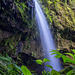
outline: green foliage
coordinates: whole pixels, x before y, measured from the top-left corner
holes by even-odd
[[[0,41],[0,43],[4,49],[4,47],[7,49],[4,50],[3,48],[1,54],[5,56],[6,53],[11,56],[13,55],[11,54],[16,55],[17,53],[16,49],[17,51],[17,46],[21,38],[21,35],[20,35],[14,34],[16,35],[12,35],[12,36],[7,38],[2,41]]]
[[[74,70],[70,70],[66,75],[75,75],[75,71]]]
[[[26,66],[21,66],[21,69],[24,75],[33,75],[31,73]]]
[[[41,2],[42,8],[43,10],[46,15],[47,21],[50,23],[51,21],[52,25],[50,24],[50,26],[52,29],[57,31],[61,30],[65,31],[63,30],[67,28],[74,31],[75,31],[75,17],[74,12],[75,14],[74,10],[75,6],[75,0],[39,0],[40,4]],[[66,35],[65,34],[66,38],[71,38],[71,40],[73,35],[71,36],[66,37],[68,36]],[[56,27],[57,27],[57,29],[53,29]],[[61,38],[61,43],[63,41]],[[56,33],[59,34],[59,33],[60,32]],[[57,34],[56,36],[58,37]],[[64,37],[63,34],[62,36]],[[61,33],[62,35],[62,32]]]
[[[42,73],[44,75],[50,75],[50,72],[48,70],[46,73],[45,69]]]
[[[45,69],[42,73],[44,75],[64,75],[62,74],[69,75],[75,75],[75,69],[74,71],[75,67],[75,66],[72,66],[73,69],[70,69],[70,67],[67,67],[58,72],[56,70],[55,71],[51,65],[45,65],[53,70],[50,71],[52,72],[47,71],[46,73]],[[52,52],[52,55],[55,54],[55,58],[62,58],[64,63],[68,63],[75,64],[75,49],[72,49],[72,50],[74,54],[70,53],[64,53],[69,55],[74,58],[72,59],[71,59],[68,57],[62,54],[55,50],[49,51]],[[51,61],[45,58],[42,60],[44,61],[40,60],[36,60],[37,63],[42,65],[44,62],[49,62]]]
[[[44,57],[43,62],[51,62],[49,59],[45,58]]]
[[[48,67],[52,69],[54,68],[50,65],[45,65]]]
[[[54,54],[58,54],[54,56],[56,57],[54,58],[60,58],[61,57],[62,58],[64,63],[70,63],[75,64],[75,54],[69,53],[64,53],[69,55],[74,58],[72,59],[62,54],[55,50],[53,50],[49,52],[53,52],[52,55]],[[75,52],[74,48],[72,51]]]
[[[5,59],[5,57],[0,55],[0,59],[2,62],[9,63],[7,62],[11,63],[12,60],[7,54]]]
[[[44,70],[42,73],[44,75],[62,75],[60,73],[53,69],[52,70],[51,72],[47,71]]]
[[[16,5],[18,9],[18,10],[20,13],[22,17],[23,21],[27,23],[28,22],[27,19],[27,15],[26,10],[27,8],[26,3],[21,2],[19,3],[14,1],[14,2]]]
[[[73,59],[72,59],[58,52],[59,51],[53,50],[49,52],[52,52],[52,56],[53,54],[57,54],[55,55],[55,58],[60,58],[61,57],[63,60],[64,63],[71,63],[71,64],[75,64],[75,49],[72,49],[73,52],[73,54],[72,53],[63,53],[69,55],[70,57],[73,57]],[[63,72],[67,75],[75,75],[75,70],[74,69],[75,69],[75,67],[74,66],[72,66],[73,69],[68,71],[69,67],[65,68],[62,70],[60,72],[62,71]],[[60,75],[60,74],[56,74],[56,75]],[[68,71],[68,72],[67,71]],[[53,73],[53,72],[52,73]],[[55,75],[55,74],[54,74]]]
[[[19,2],[19,0],[16,1]]]
[[[74,53],[75,55],[75,49],[72,49],[72,50]]]
[[[60,75],[60,73],[55,70],[52,70],[50,74],[51,75]]]
[[[15,64],[15,62],[11,59],[13,58],[11,58],[7,55],[5,56],[7,57],[5,57],[1,55],[0,56],[0,74],[3,75],[24,75],[22,74],[26,75],[33,75],[31,73],[26,66],[21,66],[21,68]],[[44,75],[64,75],[62,74],[69,75],[75,75],[75,69],[74,71],[75,67],[75,66],[72,66],[73,69],[69,69],[69,67],[66,68],[58,72],[56,70],[55,71],[51,65],[45,65],[53,70],[50,71],[52,72],[47,71],[46,73],[45,69],[42,73]],[[52,56],[54,53],[55,55],[56,53],[55,58],[60,58],[61,56],[65,64],[67,62],[75,64],[75,60],[70,59],[70,58],[62,54],[55,50],[51,50],[53,51],[49,51],[52,52]],[[49,59],[45,58],[42,60],[36,60],[37,63],[41,65],[46,62],[51,62]],[[72,58],[75,59],[75,49],[71,50],[74,52],[74,54],[70,53],[64,53],[66,54],[72,56],[70,57],[74,57]],[[22,73],[22,72],[23,72],[24,73]]]
[[[43,64],[43,61],[41,60],[36,60],[37,63],[41,65]]]
[[[0,75],[24,75],[22,74],[26,75],[32,75],[30,71],[28,70],[26,66],[21,66],[21,68],[15,64],[14,60],[12,60],[12,58],[7,55],[5,56],[7,57],[5,57],[1,55],[0,56]],[[23,72],[24,73],[22,73],[22,72]]]
[[[1,55],[0,56],[0,74],[3,75],[21,75],[22,74],[21,69],[20,67],[15,64],[15,63],[12,59],[12,58],[7,55],[5,56],[7,57],[5,57]]]
[[[32,56],[36,56],[36,53],[34,52],[32,52]]]
[[[49,59],[45,58],[42,60],[44,61],[40,60],[36,60],[36,64],[37,63],[41,65],[46,62],[51,62]]]

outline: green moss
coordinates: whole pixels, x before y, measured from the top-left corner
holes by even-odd
[[[5,55],[6,53],[9,54],[11,56],[13,55],[11,54],[16,55],[16,52],[17,48],[16,48],[18,44],[19,40],[20,42],[21,36],[16,34],[6,39],[2,39],[4,40],[0,42],[0,43],[2,46],[2,51],[3,49],[2,54]],[[4,42],[3,43],[3,41],[4,41]],[[5,48],[5,49],[4,50],[4,48]]]
[[[57,42],[57,47],[60,49],[64,48],[64,47],[68,49],[72,46],[71,45],[70,41],[74,42],[72,41],[72,37],[73,37],[75,36],[71,33],[74,32],[75,30],[75,12],[73,8],[75,8],[75,1],[65,2],[64,4],[64,1],[57,0],[53,1],[54,0],[46,0],[48,1],[39,0],[43,2],[40,2],[43,4],[42,7],[45,14],[46,14],[47,20],[49,19],[48,23],[49,22],[51,21],[52,25],[49,26],[54,29],[52,29],[53,31],[53,33],[54,31],[56,36]],[[71,37],[70,35],[71,34]]]
[[[26,20],[27,16],[26,10],[27,8],[26,3],[21,2],[19,3],[14,1],[15,5],[16,3],[17,8],[21,15],[24,22],[28,21],[27,22],[29,21]]]

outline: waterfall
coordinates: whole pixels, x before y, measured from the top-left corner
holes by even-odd
[[[53,39],[50,29],[49,29],[47,21],[44,14],[43,13],[43,12],[37,1],[38,0],[34,0],[35,4],[36,15],[36,19],[37,21],[40,34],[41,41],[43,49],[43,51],[45,58],[49,59],[51,62],[49,63],[45,63],[50,65],[54,68],[53,69],[58,71],[62,69],[61,64],[59,59],[54,58],[55,55],[51,55],[51,53],[49,51],[53,50],[52,49],[56,50],[56,49]],[[50,71],[51,69],[47,67],[45,67],[46,72],[47,71]]]

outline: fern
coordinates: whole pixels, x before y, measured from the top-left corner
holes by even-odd
[[[21,68],[15,64],[14,60],[12,60],[12,58],[7,55],[6,57],[0,55],[0,75],[24,75],[22,74],[26,75],[32,75],[30,71],[28,70],[26,66],[21,66]],[[22,73],[22,72],[23,72],[24,73]]]
[[[16,5],[18,9],[18,10],[20,13],[21,14],[23,21],[25,21],[25,22],[27,21],[28,22],[26,19],[27,17],[26,9],[29,9],[27,8],[26,3],[22,3],[22,2],[21,3],[15,2],[15,1],[14,2]],[[26,20],[26,21],[25,20]]]
[[[49,51],[52,52],[52,56],[54,53],[55,55],[56,53],[55,58],[62,58],[64,63],[70,63],[75,64],[75,54],[69,53],[64,53],[69,55],[74,58],[72,59],[66,56],[55,50],[51,50],[53,51]],[[75,52],[74,48],[72,51],[75,53]]]
[[[21,75],[22,71],[21,73],[21,68],[14,63],[16,62],[13,61],[11,57],[7,56],[5,57],[0,55],[0,74],[3,75]]]

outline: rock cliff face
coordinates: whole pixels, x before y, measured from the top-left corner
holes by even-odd
[[[40,4],[41,2],[42,8],[50,25],[51,30],[52,29],[54,37],[55,37],[56,41],[57,49],[60,50],[64,50],[62,51],[67,50],[68,50],[70,53],[71,49],[75,48],[75,1],[71,1],[63,0],[65,1],[59,0],[54,0],[56,1],[48,0],[44,1],[46,0],[39,0]],[[65,2],[66,1],[68,2]]]
[[[30,9],[34,8],[34,4],[33,6],[31,2],[33,1],[29,2],[26,0],[25,1],[23,0],[19,1],[21,0],[1,0],[0,3],[0,53],[2,54],[6,54],[6,53],[12,57],[16,57],[19,52],[24,52],[31,55],[32,56],[34,56],[36,58],[40,58],[42,57],[41,46],[39,36],[38,31],[36,27],[34,17],[32,19],[32,15],[31,11],[33,11]],[[27,7],[29,6],[30,8]],[[30,3],[30,5],[28,4]]]
[[[29,66],[26,64],[29,64],[31,66],[33,65],[31,64],[30,63],[32,63],[32,61],[34,65],[36,65],[39,66],[38,65],[31,60],[33,60],[38,59],[43,57],[42,48],[40,42],[40,40],[37,28],[35,24],[35,20],[34,15],[35,14],[33,13],[33,17],[32,18],[32,8],[33,8],[35,7],[34,6],[33,2],[32,1],[22,0],[0,0],[0,54],[1,54],[5,56],[7,54],[15,60],[15,59],[17,60],[19,65],[23,65],[22,64]],[[41,74],[37,69],[33,68],[33,70],[37,70],[35,71]],[[17,57],[21,58],[21,62],[20,59],[18,62],[18,59],[16,59]],[[31,70],[32,70],[32,67],[28,68]],[[34,12],[34,10],[35,9],[33,9],[33,11]],[[39,70],[41,71],[43,69]],[[29,63],[27,62],[31,62]],[[39,67],[40,68],[42,67]]]

